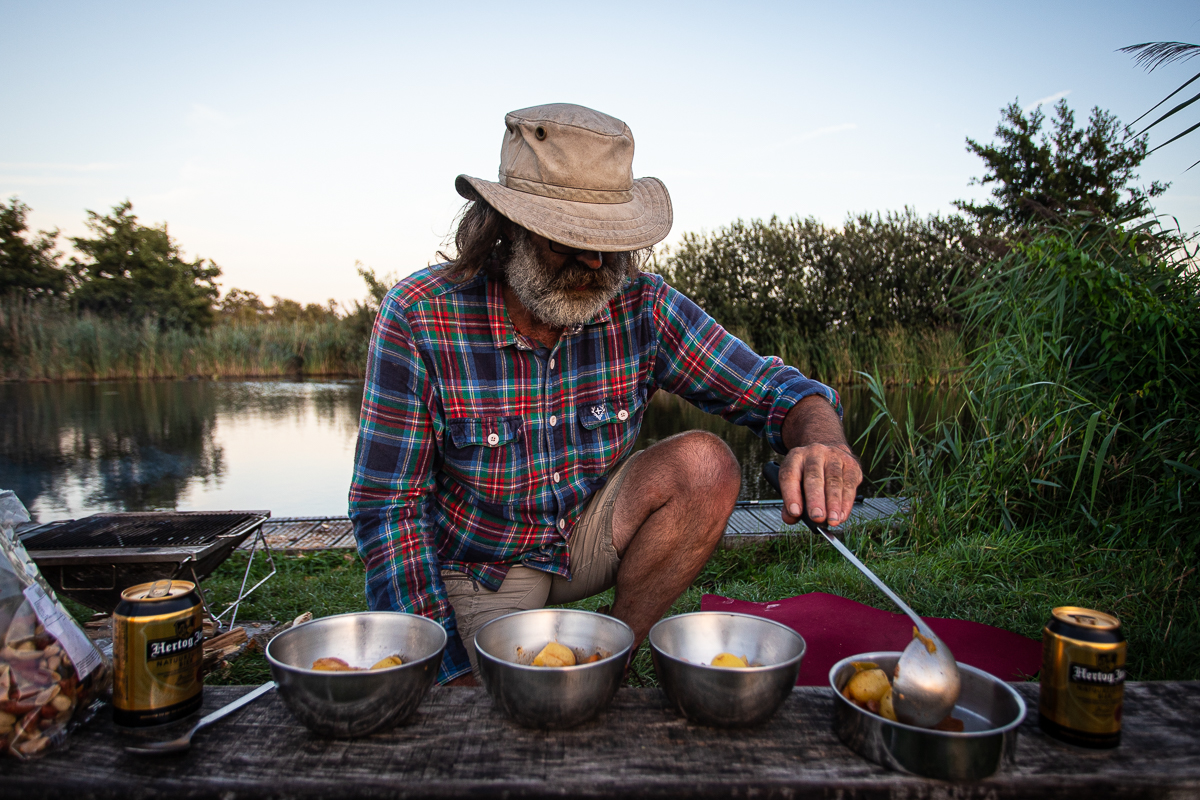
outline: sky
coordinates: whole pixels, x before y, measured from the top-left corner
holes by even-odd
[[[1148,41],[1200,42],[1200,9],[1192,2],[807,2],[403,3],[77,3],[0,1],[0,52],[8,79],[0,112],[0,200],[15,196],[31,208],[30,226],[83,237],[88,210],[104,213],[127,198],[143,224],[165,223],[187,256],[213,259],[224,271],[219,285],[308,302],[351,302],[367,294],[355,263],[398,278],[434,262],[463,202],[452,186],[460,172],[495,181],[506,111],[552,102],[578,102],[625,120],[635,136],[634,175],[660,177],[670,191],[675,215],[668,248],[686,232],[712,232],[737,219],[810,216],[835,227],[852,214],[913,208],[918,214],[951,213],[954,200],[984,198],[987,191],[969,183],[985,171],[964,140],[992,141],[1002,107],[1017,100],[1024,109],[1066,97],[1081,125],[1095,105],[1130,123],[1198,70],[1200,59],[1146,73],[1117,48]],[[1148,157],[1138,183],[1172,182],[1155,207],[1188,231],[1200,230],[1200,167],[1184,172],[1200,155],[1200,131]],[[1150,135],[1152,147],[1187,126],[1164,125]]]

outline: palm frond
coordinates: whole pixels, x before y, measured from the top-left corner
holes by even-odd
[[[1200,92],[1190,99],[1177,105],[1167,113],[1160,117],[1141,131],[1140,135],[1145,133],[1159,123],[1165,120],[1200,99]]]
[[[1196,123],[1196,124],[1152,149],[1146,154],[1148,155],[1168,144],[1173,142],[1200,128],[1200,123]]]
[[[1120,48],[1119,52],[1134,54],[1136,64],[1143,67],[1148,71],[1152,71],[1158,67],[1178,61],[1186,61],[1200,54],[1200,45],[1178,42],[1150,42]]]
[[[1176,62],[1185,61],[1200,55],[1200,45],[1178,42],[1149,42],[1120,48],[1118,51],[1134,55],[1136,64],[1143,67],[1149,72],[1160,66]],[[1125,127],[1126,131],[1131,133],[1134,126],[1191,84],[1200,79],[1200,73],[1197,73],[1139,117]],[[1154,126],[1194,103],[1200,98],[1200,93],[1190,99],[1178,104],[1142,130],[1138,135],[1143,134]],[[1200,125],[1195,125],[1154,148],[1152,152],[1196,130]]]

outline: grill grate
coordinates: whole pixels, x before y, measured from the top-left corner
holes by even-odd
[[[209,513],[166,512],[162,513],[116,514],[97,514],[80,520],[76,520],[31,536],[23,541],[27,550],[34,551],[91,548],[137,547],[141,548],[205,546],[214,542],[219,536],[229,533],[259,516],[242,512],[217,512]]]

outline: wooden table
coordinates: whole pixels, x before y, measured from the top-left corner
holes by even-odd
[[[660,690],[622,689],[609,709],[593,722],[565,732],[540,732],[517,727],[495,710],[483,689],[433,688],[412,722],[386,733],[350,742],[315,738],[292,719],[275,692],[198,734],[189,753],[166,757],[137,757],[122,752],[107,719],[99,719],[76,733],[66,749],[29,764],[0,759],[0,795],[7,800],[63,797],[78,800],[94,798],[312,798],[502,797],[977,798],[1200,798],[1200,681],[1127,684],[1123,746],[1113,751],[1092,752],[1070,749],[1045,737],[1036,727],[1037,684],[1018,685],[1033,711],[1021,729],[1016,765],[987,780],[971,784],[946,784],[888,772],[850,752],[830,731],[832,695],[827,688],[799,687],[769,724],[748,731],[726,732],[689,724],[668,707]],[[205,710],[215,709],[251,687],[209,687],[205,693]]]

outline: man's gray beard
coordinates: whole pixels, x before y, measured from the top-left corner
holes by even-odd
[[[594,270],[575,259],[568,260],[556,274],[544,265],[527,233],[522,233],[513,243],[510,257],[505,267],[506,280],[524,306],[540,321],[553,327],[568,327],[587,322],[603,309],[620,291],[625,282],[629,267],[629,258],[627,253],[606,253],[601,267]],[[587,287],[579,292],[578,287]]]

